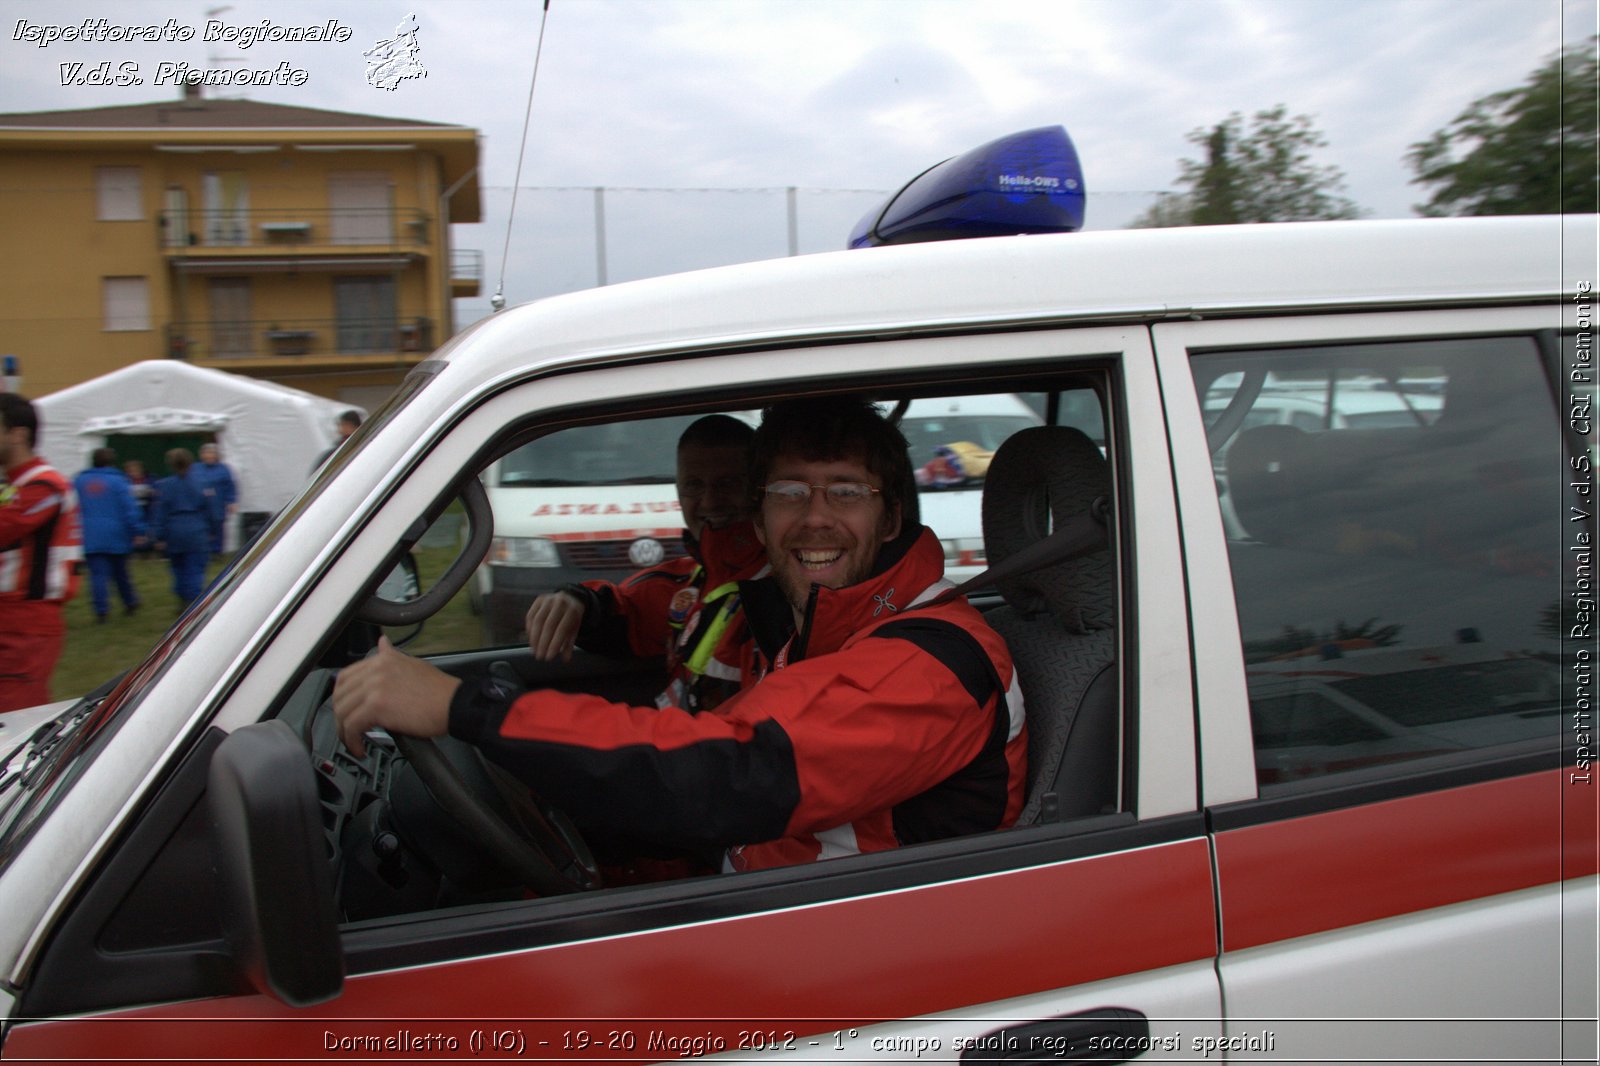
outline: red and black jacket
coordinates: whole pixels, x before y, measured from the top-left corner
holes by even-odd
[[[704,528],[700,539],[685,530],[684,542],[690,554],[635,573],[620,583],[593,581],[563,588],[586,605],[576,644],[587,650],[606,654],[665,655],[669,678],[660,705],[672,704],[696,712],[713,709],[739,691],[744,648],[749,639],[737,583],[765,569],[766,555],[750,521],[743,521],[721,529]]]
[[[728,866],[740,870],[764,868],[1001,828],[1013,824],[1023,802],[1026,739],[1021,699],[1005,643],[964,600],[914,608],[944,587],[942,547],[929,531],[917,529],[885,548],[871,578],[842,590],[814,589],[804,625],[795,633],[792,613],[768,577],[745,584],[745,606],[759,645],[749,650],[745,689],[712,715],[614,704],[600,698],[540,690],[508,698],[494,683],[462,685],[450,709],[450,731],[524,779],[588,830],[683,850],[726,849]]]
[[[1,483],[0,498],[0,600],[16,605],[23,602],[62,603],[73,598],[78,584],[77,564],[82,558],[81,522],[75,492],[65,477],[37,456],[5,472],[10,484]]]

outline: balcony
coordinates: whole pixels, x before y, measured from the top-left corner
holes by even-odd
[[[224,365],[235,370],[250,362],[265,365],[281,365],[288,360],[325,365],[391,363],[397,359],[418,358],[432,351],[435,344],[433,319],[422,316],[407,318],[358,318],[237,321],[203,320],[175,323],[166,327],[168,356],[207,365]]]
[[[483,265],[482,251],[474,249],[456,249],[451,252],[449,278],[452,297],[472,297],[480,294]]]
[[[288,209],[166,212],[159,218],[158,235],[164,253],[177,264],[259,257],[347,256],[355,252],[416,253],[428,251],[433,220],[419,208],[390,208]]]

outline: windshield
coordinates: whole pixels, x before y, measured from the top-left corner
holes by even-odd
[[[4,868],[23,841],[139,705],[156,682],[267,552],[359,447],[416,396],[442,364],[421,364],[408,375],[386,403],[321,467],[309,488],[283,508],[248,546],[241,550],[195,603],[170,628],[140,665],[93,691],[40,728],[0,766],[0,869]]]
[[[4,867],[20,842],[21,834],[12,830],[19,824],[18,815],[36,796],[49,793],[60,784],[60,773],[68,761],[62,757],[66,749],[74,745],[76,737],[105,693],[98,692],[69,706],[63,711],[32,726],[25,738],[0,764],[0,868]]]

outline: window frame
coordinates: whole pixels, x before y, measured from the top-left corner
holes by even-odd
[[[1205,448],[1173,450],[1173,469],[1181,508],[1199,711],[1205,726],[1201,733],[1201,773],[1205,806],[1234,808],[1261,798],[1264,803],[1281,803],[1281,797],[1259,797],[1245,668],[1231,568],[1211,459]],[[1356,345],[1364,343],[1462,339],[1515,335],[1535,339],[1561,322],[1564,309],[1553,304],[1434,310],[1393,311],[1164,323],[1154,326],[1155,350],[1174,438],[1204,441],[1204,429],[1190,361],[1194,357],[1218,351]],[[1401,795],[1439,788],[1440,759],[1429,758],[1327,777],[1325,784],[1306,786],[1329,807],[1360,802],[1363,795]],[[1527,752],[1513,745],[1503,750],[1480,749],[1444,759],[1467,767],[1473,779],[1514,775],[1526,769]]]
[[[319,627],[297,625],[290,617],[231,695],[214,723],[230,729],[256,720],[289,694],[283,679],[300,677],[314,652],[308,630],[326,630],[326,619],[343,617],[360,588],[370,581],[373,570],[360,561],[382,559],[418,513],[427,513],[461,470],[487,467],[488,462],[541,419],[551,422],[602,412],[623,417],[748,404],[816,388],[924,386],[931,392],[959,387],[965,376],[975,392],[999,391],[992,385],[1008,376],[1022,382],[1082,367],[1108,368],[1109,388],[1122,391],[1128,409],[1148,409],[1128,420],[1116,414],[1112,398],[1111,434],[1126,455],[1117,484],[1135,488],[1120,510],[1175,517],[1164,435],[1151,431],[1161,417],[1145,327],[1086,327],[1059,331],[994,331],[967,335],[786,348],[675,360],[670,367],[613,367],[506,382],[470,408],[438,421],[435,434],[416,442],[411,459],[338,549],[325,574],[294,609],[294,615],[325,620]],[[1124,812],[1099,826],[1137,834],[1151,821],[1172,822],[1179,837],[1194,834],[1196,809],[1194,729],[1186,669],[1174,671],[1162,656],[1137,656],[1135,649],[1146,628],[1187,646],[1186,621],[1168,609],[1170,589],[1179,581],[1176,546],[1166,524],[1132,543],[1125,531],[1122,542],[1130,557],[1120,561],[1124,601],[1119,610],[1122,713],[1135,770]],[[861,891],[852,884],[894,884],[897,889],[1011,870],[1056,847],[1049,842],[1095,829],[1096,819],[1067,822],[740,878],[736,892],[726,885],[685,889],[681,884],[645,889],[741,900],[724,916],[767,912],[795,891],[819,903]],[[404,940],[406,959],[436,958],[435,936],[418,934],[418,927],[449,929],[461,920],[448,915],[419,915],[365,926],[357,941],[372,944],[386,962],[396,959],[376,945]],[[545,909],[486,918],[493,927],[543,926]],[[571,910],[595,914],[596,904],[573,900],[543,902],[550,914]],[[889,870],[926,870],[907,884]],[[715,380],[721,389],[697,390],[685,385]],[[1152,709],[1150,721],[1138,721],[1137,706]],[[1141,492],[1135,468],[1147,471]]]

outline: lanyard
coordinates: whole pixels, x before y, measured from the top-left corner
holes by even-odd
[[[737,593],[737,582],[730,581],[709,592],[705,599],[705,608],[715,611],[709,623],[701,628],[695,647],[683,663],[684,667],[695,676],[702,675],[715,650],[738,608],[740,599]]]

